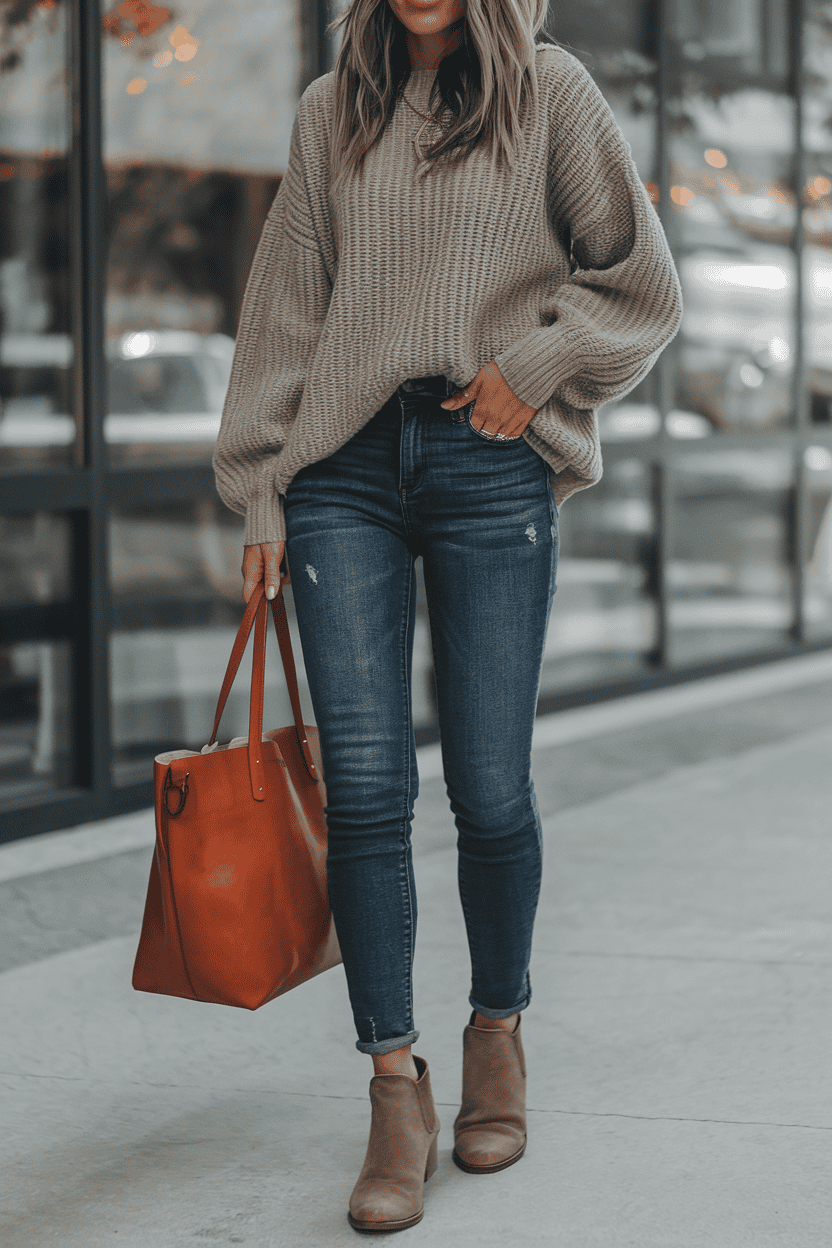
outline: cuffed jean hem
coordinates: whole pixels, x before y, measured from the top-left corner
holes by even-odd
[[[378,1042],[366,1042],[356,1041],[356,1047],[359,1052],[378,1055],[383,1055],[412,1044],[419,1038],[420,1032],[416,1030],[399,1037],[392,1037]]]
[[[516,1005],[508,1009],[498,1010],[490,1009],[479,1005],[471,994],[469,997],[469,1004],[483,1017],[497,1019],[507,1018],[522,1011],[529,1005],[531,998],[531,993],[529,993]]]

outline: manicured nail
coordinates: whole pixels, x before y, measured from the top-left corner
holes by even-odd
[[[276,592],[274,585],[270,585],[266,591],[266,595],[267,599],[274,599]]]

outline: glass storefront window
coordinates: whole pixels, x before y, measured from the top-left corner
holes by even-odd
[[[44,512],[0,517],[0,604],[7,607],[66,600],[70,594],[71,535],[69,522],[65,516]]]
[[[71,465],[77,428],[71,410],[70,376],[73,357],[69,311],[69,232],[68,161],[69,110],[67,67],[68,46],[65,5],[45,4],[18,7],[17,21],[0,5],[0,470],[19,471],[51,464]]]
[[[789,70],[788,4],[781,0],[670,0],[669,13],[673,35],[686,59],[692,64],[703,62],[718,65],[723,73],[743,77],[785,77]]]
[[[68,712],[70,653],[69,644],[35,640],[26,644],[0,645],[0,808],[25,802],[67,784],[70,769]],[[69,596],[70,528],[67,517],[42,512],[26,515],[0,516],[0,607],[20,607],[66,600]]]
[[[230,373],[238,314],[254,249],[288,157],[288,145],[298,99],[301,30],[297,0],[196,0],[186,10],[123,3],[105,16],[103,50],[105,160],[110,224],[106,298],[107,404],[105,435],[113,466],[210,462]]]
[[[795,103],[788,86],[787,0],[694,0],[674,0],[671,10],[674,55],[669,106],[669,236],[673,245],[685,301],[683,325],[671,353],[677,367],[676,403],[668,419],[668,433],[675,438],[701,438],[724,432],[752,432],[787,427],[792,419],[791,389],[795,355],[796,277],[794,245],[796,206],[790,183],[796,142]]]
[[[70,776],[70,736],[69,705],[71,649],[67,642],[34,641],[10,646],[0,645],[0,809],[36,802],[50,792],[68,785]]]
[[[790,449],[737,450],[716,449],[679,455],[673,467],[674,499],[670,557],[667,570],[672,663],[690,663],[785,644],[793,619],[788,534],[793,482],[792,458]]]
[[[832,449],[824,445],[810,445],[804,451],[808,512],[804,607],[807,631],[810,636],[819,637],[832,634]]]
[[[832,419],[832,130],[832,8],[821,0],[807,0],[804,64],[804,115],[803,136],[806,166],[806,180],[803,188],[804,270],[805,294],[804,298],[806,373],[810,419],[815,424],[828,425]]]
[[[591,490],[572,495],[559,515],[559,553],[556,594],[551,610],[540,694],[557,693],[563,689],[638,675],[657,641],[657,608],[649,583],[649,570],[653,563],[656,520],[649,465],[637,458],[624,458],[607,464],[602,481]]]
[[[135,464],[209,462],[219,429],[221,412],[228,384],[235,341],[226,334],[200,334],[193,331],[145,330],[123,334],[108,348],[108,381],[109,411],[105,419],[105,432],[112,466]]]

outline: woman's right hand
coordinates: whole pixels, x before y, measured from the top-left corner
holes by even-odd
[[[280,582],[279,568],[284,552],[285,542],[271,542],[244,546],[244,555],[242,567],[244,582],[242,594],[247,603],[259,582],[265,581],[266,598],[273,599],[276,595]],[[291,583],[287,574],[284,578],[284,583]]]

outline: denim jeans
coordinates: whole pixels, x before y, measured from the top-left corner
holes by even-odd
[[[531,775],[531,740],[557,561],[557,513],[546,464],[524,439],[492,443],[471,424],[472,405],[450,413],[439,405],[456,387],[443,375],[406,381],[362,428],[333,454],[298,471],[285,497],[286,551],[309,690],[319,733],[327,797],[328,889],[361,1053],[382,1054],[415,1043],[412,972],[418,910],[410,838],[418,779],[411,692],[416,593],[415,558],[422,556],[432,646],[444,779],[457,830],[458,885],[471,959],[470,1005],[485,1017],[504,1018],[524,1009],[531,1000],[529,960],[542,871],[541,825]]]

